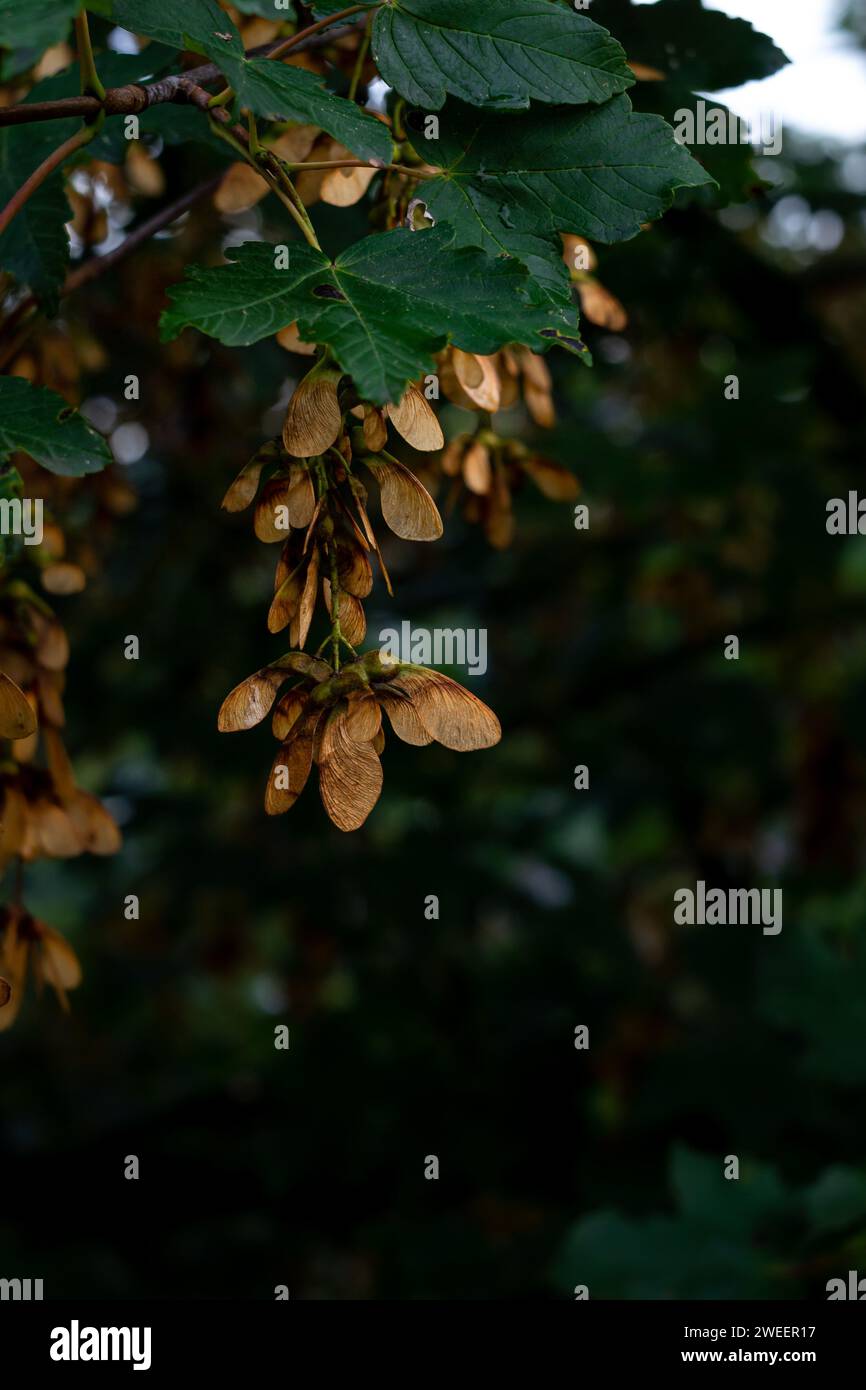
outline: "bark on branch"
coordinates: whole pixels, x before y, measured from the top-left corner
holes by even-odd
[[[0,109],[0,127],[73,117],[92,120],[103,110],[108,117],[141,113],[152,106],[172,102],[187,102],[191,89],[205,87],[214,82],[225,80],[217,64],[210,63],[149,83],[131,84],[107,90],[103,103],[93,96],[76,96],[49,102],[21,104]],[[313,34],[292,46],[292,54],[308,49],[322,47],[357,30],[361,25],[355,24]],[[246,57],[268,57],[286,44],[282,41],[269,43],[248,51]]]

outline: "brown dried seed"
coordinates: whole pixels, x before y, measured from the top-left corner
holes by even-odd
[[[365,445],[371,452],[378,453],[387,443],[388,433],[384,415],[382,411],[374,407],[367,407],[363,414],[363,434]]]
[[[65,991],[79,986],[82,979],[81,966],[75,953],[67,941],[54,929],[39,923],[40,940],[39,945],[39,967],[45,980],[55,989],[64,1007],[68,1007],[65,1000]]]
[[[546,497],[556,501],[572,501],[580,491],[578,479],[567,469],[554,461],[535,456],[523,460],[522,467]]]
[[[352,539],[338,541],[338,576],[341,587],[344,591],[358,598],[364,598],[371,592],[373,581],[372,567],[366,551]]]
[[[130,186],[136,191],[148,197],[160,197],[165,191],[165,176],[160,165],[138,141],[131,144],[128,150],[124,171]]]
[[[294,163],[301,162],[307,158],[316,140],[321,133],[318,127],[306,123],[293,126],[278,137],[271,147],[274,153],[287,162]]]
[[[462,469],[462,462],[466,441],[466,436],[459,436],[449,442],[444,451],[440,461],[440,465],[443,473],[448,476],[459,476]]]
[[[41,573],[41,579],[42,587],[49,593],[63,596],[79,592],[84,589],[86,582],[86,576],[80,566],[66,562],[58,562],[46,566]]]
[[[220,212],[231,215],[245,211],[259,203],[268,194],[269,186],[263,176],[242,161],[229,166],[224,177],[213,198],[214,205]]]
[[[230,512],[236,512],[245,509],[256,496],[262,471],[267,459],[260,455],[255,455],[240,471],[226,492],[221,503],[222,508]]]
[[[47,725],[43,731],[43,741],[48,769],[56,792],[62,801],[67,801],[76,795],[76,788],[72,766],[60,735],[54,728]]]
[[[486,495],[490,490],[492,474],[490,453],[489,448],[475,440],[466,451],[463,460],[463,472],[464,480],[468,489],[478,495]]]
[[[291,484],[288,478],[271,481],[263,489],[257,502],[254,514],[254,530],[258,539],[269,544],[286,540],[290,530],[290,524],[288,507]]]
[[[2,804],[2,816],[0,816],[0,868],[14,855],[19,853],[26,837],[28,814],[27,803],[18,786],[10,783],[5,789]]]
[[[422,724],[409,699],[383,691],[378,691],[377,697],[388,715],[394,731],[401,740],[413,746],[426,746],[433,742],[433,736]]]
[[[287,496],[288,518],[291,526],[298,529],[303,529],[309,526],[312,520],[316,503],[315,490],[310,472],[304,465],[296,464],[290,468],[289,487]]]
[[[297,690],[290,690],[281,697],[274,709],[272,721],[272,731],[275,737],[282,741],[286,740],[306,708],[308,701],[308,694]]]
[[[528,410],[534,422],[541,428],[553,428],[556,422],[556,418],[552,395],[547,391],[536,386],[530,382],[526,382],[524,390],[524,396]]]
[[[222,704],[218,717],[218,729],[223,732],[237,731],[254,727],[269,713],[280,687],[288,677],[289,673],[285,668],[272,666],[263,668],[242,682],[231,691]]]
[[[501,397],[501,385],[495,357],[489,356],[484,357],[454,348],[452,352],[452,364],[458,381],[466,393],[478,408],[493,413],[499,409]]]
[[[614,332],[622,332],[628,326],[628,315],[622,303],[603,285],[593,278],[587,277],[578,282],[581,313],[594,324]]]
[[[306,577],[306,565],[300,564],[283,581],[276,591],[269,610],[267,622],[268,630],[273,633],[281,631],[292,622],[297,613]]]
[[[65,719],[62,701],[62,694],[64,679],[62,673],[40,670],[37,674],[37,697],[42,723],[47,722],[57,727],[64,727]]]
[[[374,695],[357,694],[349,699],[346,721],[346,731],[349,737],[356,742],[369,742],[375,739],[381,728],[381,709]]]
[[[530,383],[541,391],[552,392],[552,380],[547,362],[543,357],[528,350],[523,350],[520,355],[519,360],[525,383]]]
[[[312,547],[308,564],[304,587],[302,591],[297,613],[292,620],[290,628],[290,640],[293,646],[304,647],[315,610],[319,570],[319,547]]]
[[[321,711],[316,711],[313,715],[305,717],[294,736],[282,745],[274,760],[265,793],[265,810],[268,815],[279,815],[290,809],[305,787],[312,765],[315,734],[321,718]]]
[[[307,356],[314,356],[317,351],[317,345],[304,342],[300,338],[296,321],[281,330],[276,335],[277,342],[284,350]]]
[[[0,1012],[0,1032],[8,1029],[14,1022],[22,1005],[28,958],[28,942],[19,934],[17,918],[8,923],[0,941],[0,968],[10,987],[10,996],[8,1002]]]
[[[339,619],[342,634],[351,645],[356,647],[363,641],[366,634],[366,618],[362,604],[356,597],[347,592],[340,592]],[[323,584],[323,591],[329,616],[333,616],[331,608],[331,588],[329,579],[324,579]]]
[[[283,430],[283,442],[288,453],[295,457],[306,458],[324,453],[337,439],[342,429],[342,414],[337,394],[338,374],[315,375],[315,370],[299,384],[289,403]]]
[[[74,857],[81,853],[84,847],[82,839],[73,821],[67,811],[60,806],[44,798],[29,803],[29,815],[40,851],[49,857],[58,858]]]
[[[54,672],[60,672],[67,666],[69,658],[69,643],[63,627],[56,619],[48,619],[42,614],[31,611],[31,622],[36,634],[35,654],[38,662],[44,669]]]
[[[357,743],[348,732],[345,711],[335,710],[326,719],[319,756],[319,784],[321,799],[332,822],[337,828],[347,832],[360,828],[374,807],[381,793],[383,778],[380,760],[371,742]]]
[[[591,271],[597,266],[597,257],[591,245],[582,237],[571,234],[560,234],[563,245],[563,260],[570,271]]]
[[[410,384],[398,404],[390,404],[386,406],[386,412],[399,433],[412,447],[420,451],[431,451],[441,449],[444,444],[444,437],[437,416],[424,396],[416,386]]]
[[[25,694],[5,673],[0,672],[0,737],[12,740],[26,738],[36,732],[37,724],[35,713]]]
[[[494,746],[501,737],[501,726],[493,711],[458,683],[440,672],[426,668],[413,667],[402,669],[393,686],[407,694],[422,725],[438,742],[457,751],[467,751]]]
[[[439,538],[443,532],[442,520],[434,501],[415,475],[395,459],[385,455],[365,457],[364,462],[376,478],[380,486],[382,515],[386,523],[394,533],[404,539],[420,541],[431,541]]]
[[[319,195],[322,201],[333,206],[346,207],[356,204],[364,195],[378,170],[374,168],[346,168],[329,170],[320,184]]]
[[[82,839],[84,849],[91,853],[99,855],[110,855],[118,852],[122,843],[121,833],[113,818],[99,799],[79,789],[68,807],[69,815]]]
[[[473,399],[464,389],[457,377],[452,360],[454,350],[450,349],[437,359],[438,371],[441,390],[449,401],[458,406],[469,411],[478,411],[480,408]]]

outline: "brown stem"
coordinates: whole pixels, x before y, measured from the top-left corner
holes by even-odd
[[[91,139],[94,132],[92,127],[85,127],[78,131],[53,151],[29,176],[13,196],[0,215],[0,236],[4,232],[17,214],[31,197],[45,181],[67,158]]]
[[[419,168],[395,164],[385,164],[372,161],[366,161],[355,159],[332,161],[313,161],[291,164],[286,166],[294,171],[319,170],[326,170],[342,168],[370,168],[380,171],[390,171],[421,179],[430,179],[436,177],[438,171],[427,172]]]
[[[338,22],[368,9],[366,5],[356,4],[320,20],[277,44],[266,56],[271,59],[280,59],[288,52],[300,47],[301,43],[328,27]]]

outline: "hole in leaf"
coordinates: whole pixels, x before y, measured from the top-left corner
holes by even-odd
[[[313,290],[313,295],[319,298],[340,301],[345,301],[345,296],[338,289],[330,285],[324,284],[315,287]]]

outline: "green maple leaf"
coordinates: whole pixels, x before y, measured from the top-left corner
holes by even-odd
[[[290,120],[315,125],[326,131],[358,157],[387,163],[391,160],[392,142],[388,127],[349,101],[328,90],[314,73],[267,59],[237,59],[232,55],[221,61],[222,70],[235,90],[242,105],[265,119]]]
[[[131,31],[157,40],[174,48],[189,49],[203,54],[218,63],[229,53],[242,58],[244,50],[240,35],[226,12],[213,0],[111,0],[111,16],[115,23]]]
[[[59,395],[48,389],[33,386],[22,378],[0,376],[0,459],[5,460],[16,450],[23,451],[51,472],[67,476],[79,476],[100,471],[113,460],[107,442]]]
[[[473,105],[512,109],[527,108],[531,99],[551,104],[600,103],[634,83],[622,47],[608,32],[588,18],[544,0],[466,0],[395,0],[380,7],[374,23],[372,52],[383,79],[409,101],[429,109],[440,109],[449,93]]]
[[[185,281],[169,290],[170,305],[161,318],[163,338],[172,338],[189,325],[232,346],[248,345],[296,321],[302,338],[327,345],[366,399],[381,403],[400,399],[407,384],[433,368],[433,356],[450,342],[467,351],[488,355],[513,340],[543,351],[556,339],[575,351],[586,351],[576,339],[577,312],[570,304],[550,304],[532,277],[513,260],[493,260],[476,248],[454,249],[452,231],[444,227],[417,233],[398,230],[364,239],[332,262],[322,253],[304,245],[288,247],[288,268],[276,269],[274,247],[254,242],[232,249],[233,262],[222,268],[189,267]]]
[[[423,185],[423,196],[431,215],[454,226],[459,244],[480,246],[493,253],[507,253],[526,261],[537,275],[558,276],[558,233],[574,233],[602,243],[620,242],[636,235],[643,223],[656,219],[670,206],[675,189],[713,183],[712,178],[675,139],[671,127],[659,116],[634,113],[627,95],[620,95],[600,107],[537,109],[520,116],[494,115],[451,101],[441,117],[439,139],[414,138],[415,148],[426,161],[442,168],[441,176]]]

